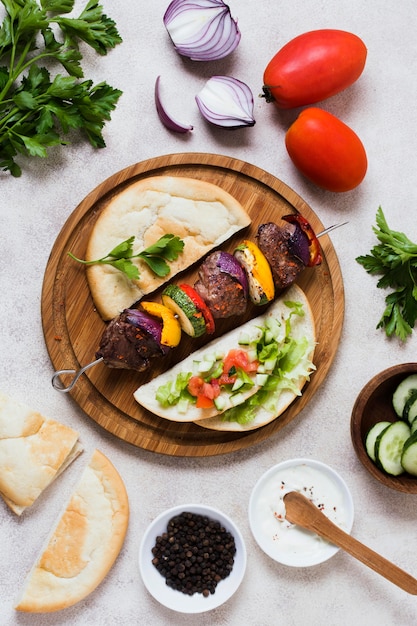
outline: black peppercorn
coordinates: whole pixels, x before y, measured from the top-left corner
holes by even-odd
[[[219,522],[199,514],[185,511],[169,520],[166,532],[156,538],[156,542],[152,550],[152,563],[165,579],[168,586],[185,594],[190,595],[200,593],[205,597],[215,593],[215,589],[218,583],[229,575],[233,568],[236,549],[234,538]]]

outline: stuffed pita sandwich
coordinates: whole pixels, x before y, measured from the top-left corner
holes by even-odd
[[[261,315],[211,342],[170,369],[137,389],[134,396],[138,403],[156,415],[168,420],[180,422],[194,422],[203,427],[218,430],[251,430],[267,424],[278,417],[296,398],[314,370],[315,327],[312,312],[304,292],[294,284]]]

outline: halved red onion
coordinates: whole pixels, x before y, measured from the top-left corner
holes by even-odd
[[[145,312],[138,309],[126,309],[125,312],[127,321],[134,326],[140,329],[153,337],[153,338],[159,345],[162,351],[166,353],[171,349],[167,346],[161,344],[162,327],[162,323]]]
[[[176,120],[169,114],[168,114],[164,104],[162,102],[161,97],[160,80],[160,76],[158,76],[155,83],[155,88],[154,92],[155,98],[155,104],[158,115],[163,125],[170,130],[181,133],[185,133],[193,130],[193,126],[189,124],[184,124]]]
[[[204,86],[195,98],[199,109],[204,118],[211,123],[222,128],[235,129],[255,125],[255,120],[253,115],[254,105],[253,93],[248,85],[238,79],[228,76],[213,76],[206,82]]]
[[[196,61],[211,61],[223,58],[232,52],[240,42],[241,34],[237,25],[237,21],[232,18],[229,6],[221,0],[173,0],[169,5],[163,17],[164,24],[177,52],[181,55]]]
[[[248,281],[246,273],[243,268],[234,255],[224,251],[220,251],[216,264],[221,271],[230,275],[241,284],[246,297],[248,296]]]

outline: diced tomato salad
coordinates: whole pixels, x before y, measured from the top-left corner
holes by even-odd
[[[250,361],[248,354],[245,350],[239,349],[232,349],[226,356],[223,363],[223,371],[219,378],[213,378],[209,381],[204,380],[204,378],[197,375],[190,378],[187,388],[190,394],[197,398],[196,405],[197,408],[210,408],[214,406],[214,401],[219,395],[221,390],[221,386],[232,385],[236,381],[238,374],[238,370],[242,370],[247,373],[251,373],[256,372],[259,364],[258,361]]]

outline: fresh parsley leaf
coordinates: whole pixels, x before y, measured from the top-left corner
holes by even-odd
[[[43,7],[46,11],[55,12],[62,14],[69,13],[72,11],[74,4],[74,0],[41,0],[42,9]]]
[[[62,31],[75,40],[80,39],[84,41],[94,49],[99,55],[106,55],[108,50],[121,41],[113,21],[102,12],[102,8],[96,0],[90,0],[78,19],[60,17],[55,20],[59,25]]]
[[[388,338],[396,334],[403,342],[411,335],[417,319],[417,244],[413,243],[404,233],[390,229],[380,206],[376,215],[376,225],[373,230],[379,242],[371,250],[369,254],[357,257],[356,261],[371,275],[380,275],[377,285],[378,288],[392,290],[385,298],[386,307],[376,328],[383,328]]]
[[[183,240],[172,234],[163,235],[157,242],[156,242],[137,254],[133,254],[133,244],[135,236],[131,237],[117,245],[114,249],[102,258],[91,261],[86,261],[78,258],[70,252],[67,253],[72,259],[83,264],[87,265],[108,264],[123,272],[129,279],[136,280],[140,277],[138,267],[130,260],[134,258],[139,258],[144,261],[153,272],[155,274],[160,277],[164,277],[169,274],[170,268],[167,262],[171,262],[177,259],[179,255],[183,250],[184,244]]]
[[[166,261],[172,262],[178,258],[179,254],[183,251],[184,243],[179,237],[172,234],[168,234],[163,236],[154,244],[150,246],[138,255],[144,261],[145,261],[154,273],[162,277],[168,275],[170,270]]]
[[[136,237],[132,236],[125,241],[119,244],[107,255],[108,257],[121,258],[130,258],[133,253],[133,243]]]
[[[96,85],[90,80],[83,80],[81,42],[86,44],[103,56],[122,41],[113,20],[104,14],[102,6],[95,0],[89,0],[79,16],[74,18],[67,16],[74,9],[74,0],[0,0],[7,12],[0,27],[0,169],[8,171],[14,176],[21,176],[21,167],[15,160],[18,155],[46,157],[50,146],[69,143],[62,137],[72,129],[82,131],[94,148],[103,148],[105,144],[102,132],[122,93],[103,82]],[[58,72],[52,77],[42,63],[44,59],[48,61],[48,67],[53,67],[54,60],[68,75],[63,75]]]
[[[128,259],[123,258],[119,258],[114,261],[110,260],[106,262],[111,265],[125,274],[129,279],[134,280],[139,278],[139,272],[137,267]]]

